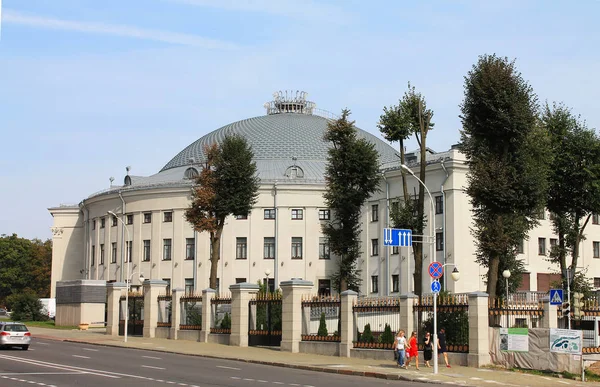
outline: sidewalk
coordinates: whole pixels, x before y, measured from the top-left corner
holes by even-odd
[[[140,349],[205,357],[235,360],[246,362],[332,373],[344,374],[395,380],[405,380],[430,383],[469,386],[488,386],[493,385],[538,387],[557,386],[583,386],[598,385],[598,383],[592,383],[492,369],[481,369],[457,366],[445,368],[441,359],[438,375],[434,375],[432,369],[421,365],[419,372],[412,367],[407,370],[399,369],[391,362],[375,360],[324,356],[309,354],[282,352],[276,349],[249,347],[242,348],[215,344],[181,340],[153,339],[129,336],[127,344],[123,342],[123,337],[108,336],[104,334],[104,329],[95,329],[87,331],[53,329],[29,327],[34,339],[31,347],[35,347],[35,338],[84,343],[107,346]]]

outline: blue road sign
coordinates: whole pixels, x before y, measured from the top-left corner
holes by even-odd
[[[439,293],[441,289],[441,285],[438,279],[433,279],[431,285],[431,291],[434,293]]]
[[[428,270],[429,274],[432,278],[437,279],[441,278],[443,274],[443,266],[440,262],[434,261],[436,262],[433,262],[429,265]]]
[[[403,247],[412,246],[412,231],[407,229],[402,229],[384,228],[383,231],[384,246],[399,246]]]
[[[563,290],[561,289],[551,289],[550,292],[550,304],[553,305],[560,305],[562,304],[564,299],[563,296]]]

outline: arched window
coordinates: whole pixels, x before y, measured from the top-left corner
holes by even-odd
[[[132,183],[131,177],[128,175],[126,175],[124,179],[124,185],[126,186],[130,186]]]
[[[198,177],[199,175],[199,173],[197,169],[193,167],[190,167],[186,169],[184,173],[184,178],[189,179],[194,179]]]
[[[285,174],[288,178],[294,179],[299,178],[303,178],[304,176],[304,171],[299,166],[295,165],[294,165],[287,168]]]

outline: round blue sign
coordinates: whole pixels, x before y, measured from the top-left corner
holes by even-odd
[[[440,262],[434,261],[436,262],[433,262],[429,265],[428,270],[429,274],[432,278],[437,279],[441,278],[443,274],[443,266]]]

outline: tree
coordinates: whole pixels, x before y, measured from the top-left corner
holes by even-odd
[[[42,313],[42,303],[35,293],[30,290],[13,294],[6,299],[7,303],[12,311],[11,318],[15,321],[44,321],[48,319],[48,316]]]
[[[550,252],[550,261],[559,265],[563,284],[566,289],[567,282],[567,268],[571,269],[569,282],[574,283],[578,262],[580,241],[585,238],[584,232],[593,213],[600,213],[600,140],[593,130],[588,129],[585,124],[572,114],[569,108],[562,104],[555,104],[551,107],[546,103],[541,116],[542,124],[551,136],[551,147],[554,157],[552,161],[547,203],[547,207],[552,215],[551,219],[554,230],[558,237],[558,244]],[[567,257],[570,253],[571,260],[567,263]]]
[[[462,151],[466,157],[469,170],[467,177],[467,191],[472,207],[474,224],[472,230],[477,246],[476,259],[479,264],[488,268],[486,281],[488,294],[492,298],[500,296],[502,278],[498,275],[509,263],[515,263],[517,247],[533,227],[538,224],[537,215],[544,208],[548,183],[550,154],[548,133],[538,124],[537,115],[538,111],[537,98],[532,89],[516,69],[514,61],[492,55],[482,55],[465,78],[465,95],[461,106],[463,130],[462,134]]]
[[[334,288],[341,292],[349,289],[358,291],[360,286],[360,271],[357,267],[357,260],[361,253],[360,243],[361,223],[361,214],[364,203],[370,196],[378,190],[379,172],[378,154],[373,144],[362,138],[357,138],[354,122],[348,121],[350,110],[343,110],[342,115],[339,119],[328,123],[324,139],[332,144],[328,152],[328,162],[325,173],[326,187],[324,198],[327,205],[332,211],[331,220],[322,226],[323,232],[329,240],[330,249],[338,259],[338,269],[331,277]]]
[[[398,141],[400,145],[400,164],[405,165],[404,150],[404,141],[413,134],[419,146],[420,158],[419,179],[425,183],[426,179],[426,163],[427,149],[426,142],[428,133],[435,126],[432,122],[433,111],[428,108],[424,97],[409,83],[408,88],[403,97],[399,102],[398,106],[384,107],[384,113],[380,118],[379,129],[386,139],[391,142]],[[423,235],[425,220],[425,188],[420,184],[416,201],[409,194],[405,170],[401,168],[403,188],[403,201],[395,203],[390,214],[394,228],[410,228],[415,235]],[[414,290],[417,295],[422,295],[423,240],[419,240],[415,237],[416,242],[413,246],[415,263],[414,282]]]
[[[320,321],[318,330],[317,335],[323,337],[328,336],[328,332],[326,322],[326,317],[324,312],[322,312],[320,317]]]
[[[256,175],[257,168],[253,158],[253,152],[245,139],[239,136],[226,136],[220,146],[216,144],[205,147],[205,165],[198,177],[192,192],[192,199],[190,207],[186,211],[185,216],[197,232],[208,232],[210,236],[211,253],[210,287],[216,290],[218,262],[220,258],[220,241],[226,217],[232,215],[247,215],[258,198],[259,179]]]

